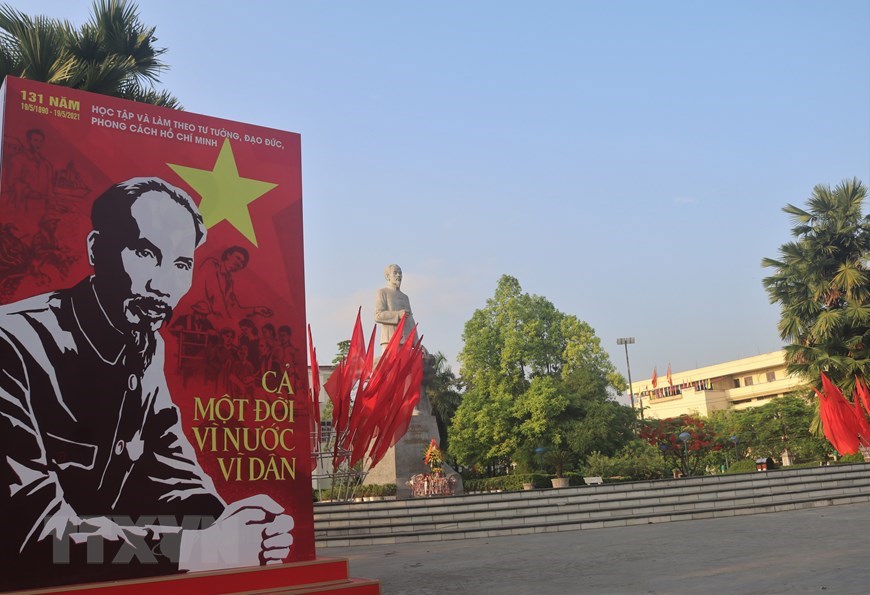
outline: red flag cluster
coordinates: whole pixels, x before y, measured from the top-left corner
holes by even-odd
[[[324,386],[333,404],[333,427],[335,434],[333,449],[333,468],[337,469],[347,458],[351,467],[368,456],[370,468],[377,464],[387,452],[407,431],[414,408],[419,401],[423,373],[421,337],[417,342],[411,340],[401,343],[405,318],[401,319],[391,340],[385,348],[378,363],[374,366],[375,330],[374,328],[367,348],[363,334],[360,312],[358,313],[347,356],[336,368]],[[313,394],[312,406],[319,406]],[[318,432],[318,448],[320,443],[320,437]]]
[[[313,341],[310,324],[308,326],[309,360],[310,361],[311,381],[309,388],[309,397],[311,405],[310,425],[311,447],[311,468],[312,472],[316,469],[317,463],[317,458],[316,453],[322,440],[319,396],[321,387],[320,384],[319,367]]]
[[[856,379],[856,386],[854,398],[852,404],[845,398],[840,390],[826,375],[821,373],[822,391],[814,389],[820,400],[820,415],[825,436],[840,454],[853,454],[858,452],[860,446],[870,446],[870,423],[867,419],[865,412],[870,412],[870,392],[862,379]]]

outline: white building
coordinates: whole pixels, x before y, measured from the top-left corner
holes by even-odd
[[[657,378],[657,387],[652,387],[652,377],[631,384],[636,400],[643,408],[644,417],[661,419],[686,414],[707,416],[711,411],[729,409],[742,409],[759,406],[799,388],[803,384],[797,377],[789,376],[786,371],[785,352],[782,350],[682,372],[672,372],[670,384],[664,373]]]

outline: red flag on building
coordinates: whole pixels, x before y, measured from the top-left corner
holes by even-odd
[[[654,367],[654,370],[652,376],[651,382],[653,389],[657,388],[658,379],[657,372],[657,367]]]
[[[668,364],[666,376],[667,381],[670,386],[673,387],[673,383],[672,378],[670,361]]]

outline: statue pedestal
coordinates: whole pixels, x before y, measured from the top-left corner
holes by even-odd
[[[391,447],[375,468],[371,469],[365,479],[364,484],[383,484],[396,483],[396,499],[407,499],[411,497],[411,491],[407,483],[413,475],[430,472],[428,466],[424,464],[424,453],[433,438],[439,443],[439,434],[435,417],[421,413],[412,416],[408,431],[395,446]]]
[[[426,352],[423,357],[424,374],[421,389],[420,400],[412,415],[408,430],[395,446],[390,448],[377,466],[369,471],[363,483],[367,485],[388,484],[396,484],[396,499],[408,499],[412,497],[411,488],[408,483],[413,476],[430,472],[429,468],[424,462],[425,452],[433,438],[440,447],[441,441],[435,416],[431,414],[432,409],[426,392],[426,386],[434,375],[434,356]],[[448,464],[442,463],[444,475],[455,478],[454,494],[464,494],[462,479]]]
[[[396,499],[411,499],[411,489],[408,483],[412,476],[423,473],[429,473],[429,467],[424,464],[425,451],[433,438],[440,443],[440,438],[436,420],[433,415],[420,412],[412,416],[408,431],[396,445],[390,448],[384,457],[375,468],[371,469],[364,480],[365,485],[392,483],[396,485]],[[457,482],[455,488],[455,493],[462,494],[462,480],[456,473]],[[447,476],[455,473],[448,465],[442,464]]]

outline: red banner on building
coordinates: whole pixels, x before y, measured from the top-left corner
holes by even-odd
[[[314,559],[314,541],[309,455],[302,226],[300,136],[290,133],[7,77],[3,89],[0,207],[0,503],[2,556],[5,562],[0,588],[6,589]]]

